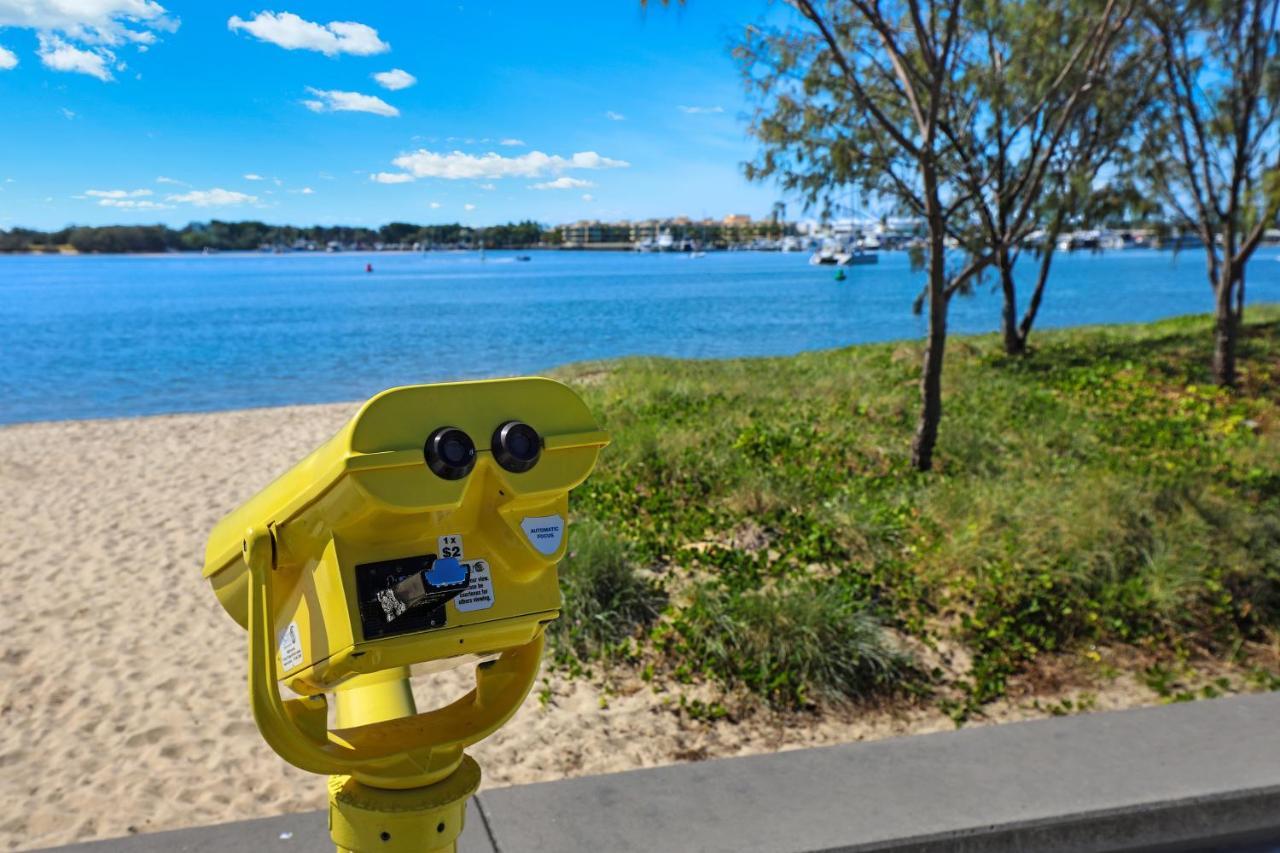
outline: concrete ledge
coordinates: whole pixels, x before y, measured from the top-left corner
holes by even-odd
[[[705,762],[482,792],[469,814],[460,849],[500,853],[531,851],[649,851],[654,849],[788,853],[827,851],[1078,851],[1219,850],[1233,846],[1280,851],[1280,694],[1262,694],[1148,709],[1068,717],[826,748]],[[328,848],[324,815],[300,815],[102,842],[75,848],[86,853],[217,849],[306,850]],[[281,831],[295,832],[290,842],[277,840]]]
[[[313,851],[330,851],[334,849],[329,835],[327,810],[315,811],[180,830],[159,832],[74,845],[51,849],[79,853],[223,853],[227,851],[244,851],[248,853],[301,853]],[[464,833],[457,846],[458,853],[496,853],[474,798],[468,804],[464,825]]]

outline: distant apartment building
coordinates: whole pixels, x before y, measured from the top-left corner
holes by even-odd
[[[722,247],[733,244],[746,244],[762,238],[774,238],[795,233],[794,225],[766,220],[754,220],[748,214],[731,214],[720,219],[706,218],[696,220],[687,216],[632,221],[606,222],[587,220],[559,226],[555,229],[561,244],[569,248],[612,248],[631,245],[656,243],[665,235],[677,241],[694,241],[699,245],[709,247]]]
[[[630,223],[607,223],[591,220],[584,220],[572,224],[559,226],[560,240],[565,247],[578,247],[609,244],[626,244],[632,242]]]

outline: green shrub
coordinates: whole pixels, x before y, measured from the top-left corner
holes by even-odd
[[[678,613],[666,642],[671,653],[686,665],[687,673],[698,670],[729,687],[741,685],[778,705],[802,705],[818,698],[837,700],[861,699],[893,687],[911,668],[908,656],[890,646],[881,624],[839,584],[804,581],[769,588],[736,592],[708,582],[695,588],[691,602]]]
[[[570,526],[568,552],[558,568],[564,603],[560,617],[548,627],[548,635],[558,661],[565,662],[572,658],[586,660],[611,653],[655,618],[665,603],[665,596],[655,584],[638,573],[623,542],[595,520],[581,519]]]
[[[1006,357],[997,336],[956,337],[947,355],[946,410],[934,473],[917,474],[907,461],[918,402],[919,342],[874,344],[780,358],[684,361],[639,358],[586,368],[581,391],[615,440],[574,498],[575,512],[606,524],[572,547],[602,554],[587,566],[579,556],[565,563],[566,617],[552,632],[561,655],[598,655],[635,636],[639,653],[677,678],[704,675],[783,705],[913,686],[914,672],[886,648],[875,620],[919,641],[958,644],[972,661],[971,671],[943,673],[965,694],[964,714],[1001,695],[1044,656],[1099,662],[1105,645],[1134,647],[1158,660],[1212,652],[1252,664],[1280,628],[1280,307],[1251,305],[1241,333],[1240,389],[1228,393],[1210,384],[1211,320],[1202,316],[1138,325],[1043,331],[1027,357]],[[661,630],[644,634],[662,600],[627,562],[664,566],[693,585],[666,606]]]

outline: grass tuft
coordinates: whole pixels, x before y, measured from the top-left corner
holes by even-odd
[[[547,631],[557,662],[586,661],[612,655],[653,621],[665,603],[665,596],[655,583],[640,574],[630,559],[624,542],[608,532],[601,523],[586,518],[570,526],[568,552],[558,568],[564,603],[560,618],[549,625]]]
[[[697,587],[689,604],[678,613],[665,645],[679,666],[694,667],[730,687],[743,686],[775,704],[798,707],[819,698],[836,701],[865,698],[892,688],[913,670],[909,656],[891,646],[881,623],[854,598],[833,585],[805,582],[737,592],[711,583]]]

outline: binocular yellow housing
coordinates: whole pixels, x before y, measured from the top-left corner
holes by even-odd
[[[217,524],[208,540],[203,573],[229,615],[249,632],[249,687],[254,716],[265,740],[287,761],[310,772],[331,774],[331,832],[339,849],[394,851],[450,850],[462,826],[463,807],[480,780],[478,767],[462,751],[500,727],[521,705],[538,672],[544,626],[558,616],[561,603],[556,567],[566,548],[568,491],[586,479],[608,439],[574,391],[552,379],[526,378],[395,388],[373,398],[332,438]],[[417,714],[408,680],[412,665],[447,665],[476,661],[476,689],[446,707]],[[335,698],[335,726],[329,727],[328,692]],[[281,681],[299,697],[283,698]]]

